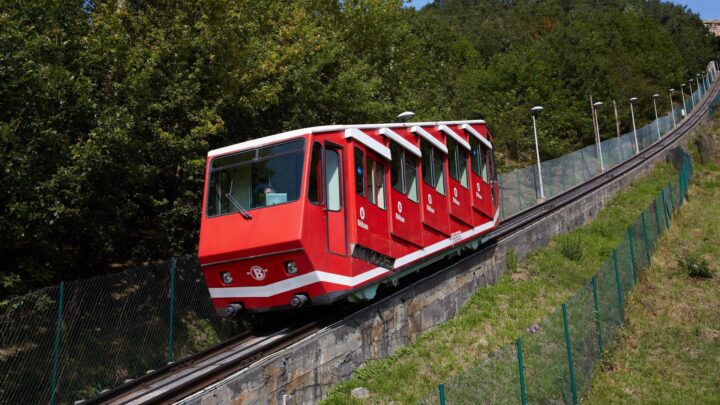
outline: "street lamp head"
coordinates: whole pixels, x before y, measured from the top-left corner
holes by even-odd
[[[655,93],[657,94],[653,94],[652,96],[654,99],[659,97],[659,94]]]
[[[672,88],[667,91],[672,94],[675,90],[676,89]]]
[[[410,111],[406,111],[401,113],[396,116],[396,122],[400,123],[409,121],[410,119],[414,118],[416,114],[414,112]]]
[[[603,106],[603,102],[598,101],[593,104],[594,108],[597,109]]]
[[[629,99],[630,103],[633,104],[637,102],[638,100],[638,98],[637,97],[633,97]]]
[[[539,115],[539,114],[544,108],[541,106],[536,106],[531,108],[531,111],[533,115]]]
[[[694,80],[693,78],[690,78],[689,81],[690,85]]]

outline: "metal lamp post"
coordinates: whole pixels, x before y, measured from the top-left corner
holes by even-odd
[[[659,96],[659,94],[652,94],[654,109],[656,120],[655,119],[658,138],[659,141],[661,137],[660,131],[658,114],[657,109],[656,100]]]
[[[538,171],[540,191],[540,198],[544,200],[545,199],[544,192],[541,165],[537,132],[536,121],[536,116],[539,115],[543,108],[542,106],[536,106],[531,109],[533,125],[535,146],[536,155]]]
[[[695,80],[691,78],[688,83],[689,83],[690,91],[690,96],[693,109],[695,108],[694,94],[692,86],[692,81]]]
[[[699,73],[695,75],[697,76],[696,82],[700,91],[700,95],[701,94],[705,92],[704,87],[703,81],[701,81],[701,76]]]
[[[672,95],[675,90],[676,89],[672,88],[668,90],[669,94],[670,103],[672,120],[673,122],[673,127],[676,126],[676,119],[675,119],[673,103],[672,99]]]
[[[593,111],[596,116],[596,141],[599,159],[600,161],[601,172],[604,172],[604,164],[602,150],[600,133],[599,124],[599,118],[597,115],[597,110],[604,105],[603,103],[598,101],[593,104]]]
[[[634,116],[634,110],[633,105],[638,101],[638,97],[633,97],[629,99],[631,109],[631,113],[633,128],[634,138],[636,149],[636,154],[640,153],[639,152],[639,145],[638,141],[636,128]]]
[[[682,84],[681,85],[681,94],[683,103],[683,107],[681,113],[683,114],[681,114],[683,118],[687,115],[687,107],[686,102],[684,96],[684,89],[686,85],[684,83]]]

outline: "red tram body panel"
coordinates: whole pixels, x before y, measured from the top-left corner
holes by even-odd
[[[328,126],[291,131],[214,150],[208,153],[199,245],[199,258],[214,307],[221,315],[229,315],[241,309],[251,312],[262,312],[309,305],[327,305],[342,299],[371,299],[378,284],[396,279],[410,270],[414,271],[428,259],[446,254],[476,239],[498,224],[499,189],[494,168],[492,137],[483,120],[466,121]]]

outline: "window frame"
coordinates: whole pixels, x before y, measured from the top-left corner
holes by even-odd
[[[415,155],[411,156],[409,151],[406,150],[396,142],[390,140],[390,146],[392,158],[390,171],[391,185],[393,189],[404,196],[410,201],[414,203],[419,204],[420,197],[418,173],[418,161]],[[410,196],[411,189],[407,183],[406,174],[406,167],[408,159],[412,159],[413,164],[411,165],[414,169],[414,179],[416,184],[414,198]],[[392,171],[396,166],[399,168],[400,189],[397,188],[392,180],[393,176]]]
[[[320,206],[324,205],[325,201],[325,184],[324,161],[324,148],[320,142],[314,141],[310,150],[310,162],[308,168],[308,180],[307,195],[308,201],[312,204]],[[317,202],[313,201],[310,197],[311,184],[313,169],[313,160],[316,145],[318,147],[319,153],[320,174],[316,180],[321,187],[320,188]]]
[[[216,214],[209,214],[211,194],[210,186],[213,174],[218,171],[237,168],[246,165],[265,161],[279,157],[290,155],[297,152],[297,150],[284,151],[271,156],[260,156],[260,150],[291,144],[295,142],[302,143],[302,147],[298,149],[303,151],[303,163],[300,169],[300,185],[297,198],[281,203],[256,207],[244,208],[248,212],[282,205],[295,203],[302,200],[303,187],[302,180],[305,168],[305,149],[308,143],[305,138],[296,138],[292,139],[248,149],[235,151],[230,153],[212,157],[208,163],[207,182],[203,187],[205,198],[205,208],[202,213],[205,218],[216,218],[229,215],[239,214],[240,210]],[[216,161],[219,160],[248,153],[253,151],[253,158],[239,162],[216,167],[214,166]]]

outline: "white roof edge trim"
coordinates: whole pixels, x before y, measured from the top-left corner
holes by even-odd
[[[411,132],[412,132],[417,134],[429,142],[434,146],[444,153],[448,155],[448,150],[446,146],[421,127],[419,126],[414,126],[410,128]]]
[[[485,138],[476,130],[471,126],[468,124],[463,124],[461,127],[462,129],[467,131],[471,134],[473,135],[486,146],[490,149],[492,149],[493,148],[491,143]]]
[[[452,138],[459,144],[467,150],[471,150],[471,148],[468,142],[466,141],[459,135],[451,129],[445,125],[439,125],[437,129],[443,132],[444,132]]]
[[[463,120],[461,121],[442,121],[420,122],[396,123],[363,124],[347,125],[328,125],[311,127],[293,130],[281,133],[250,140],[216,149],[208,152],[208,157],[213,157],[219,155],[265,146],[277,142],[287,140],[304,135],[336,131],[342,131],[353,128],[358,129],[377,129],[385,127],[390,128],[405,128],[419,126],[446,125],[477,124],[485,124],[485,120]]]
[[[258,148],[271,144],[301,137],[312,132],[305,129],[301,129],[259,138],[232,145],[209,151],[208,154],[208,158],[233,152]]]
[[[388,128],[381,128],[379,132],[382,135],[397,143],[402,147],[416,156],[421,158],[421,152],[419,148],[418,148],[398,134],[392,130]]]
[[[379,142],[373,139],[368,135],[364,132],[358,129],[354,128],[350,128],[345,130],[345,138],[352,138],[356,140],[365,146],[382,156],[389,160],[392,160],[390,149],[386,147]]]

